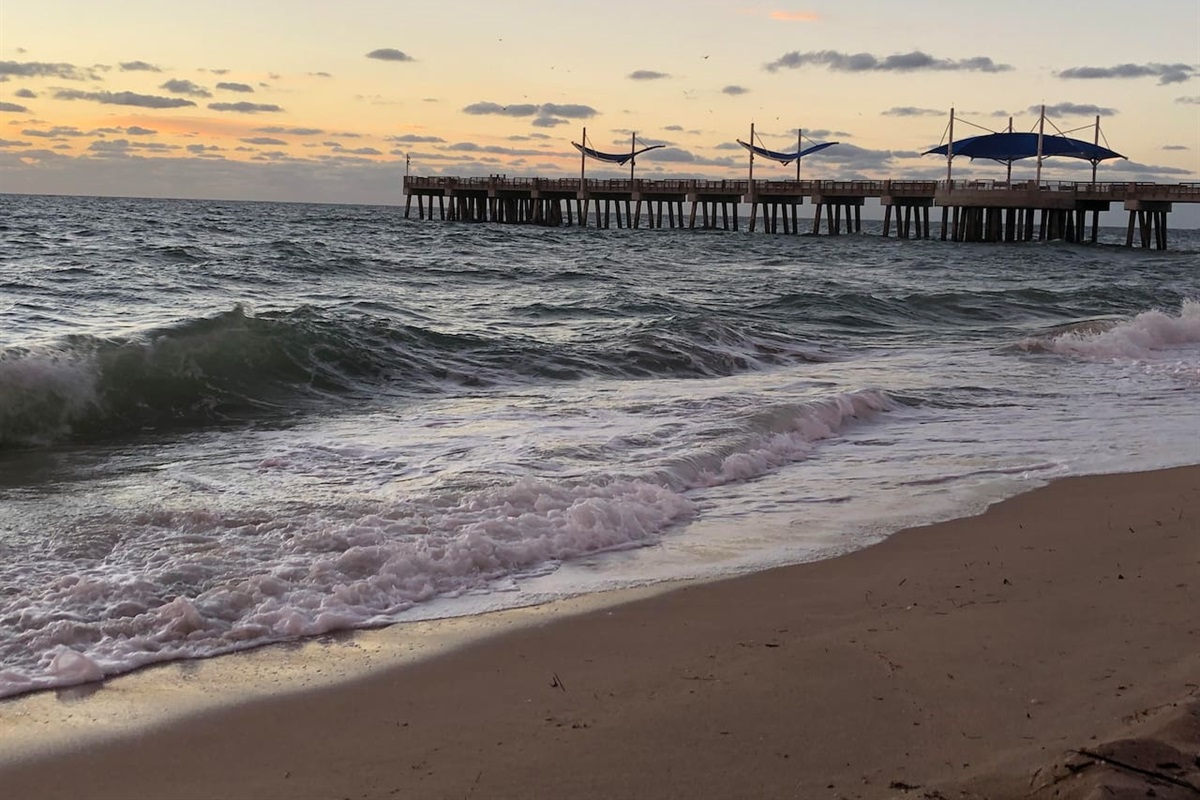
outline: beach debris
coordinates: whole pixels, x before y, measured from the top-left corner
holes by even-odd
[[[559,688],[561,691],[566,692],[565,686],[556,672],[552,672],[552,680],[550,684],[551,688]]]

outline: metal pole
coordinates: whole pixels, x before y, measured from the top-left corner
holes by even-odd
[[[1012,160],[1010,159],[1007,163],[1007,175],[1006,180],[1010,187],[1011,185],[1011,178]],[[1011,134],[1013,131],[1013,117],[1010,116],[1009,120],[1008,131]]]
[[[750,135],[749,140],[751,147],[749,151],[749,172],[748,177],[750,192],[753,195],[753,177],[754,155],[753,149],[755,138],[755,126],[753,121],[750,128]]]
[[[580,192],[584,191],[585,187],[586,159],[587,136],[586,131],[586,126],[582,127],[581,170],[581,177]]]
[[[1098,148],[1100,133],[1100,115],[1097,113],[1095,120],[1095,132],[1094,143]],[[1092,162],[1092,179],[1093,189],[1096,182],[1096,176],[1098,161],[1094,160]]]
[[[631,192],[633,188],[634,172],[634,168],[636,161],[634,154],[636,149],[636,131],[631,134],[631,149],[630,170]]]
[[[796,165],[797,163],[796,172],[796,179],[798,183],[800,181],[801,167],[801,159],[799,154],[803,150],[802,143],[803,136],[802,135],[802,128],[798,128],[798,147]]]
[[[1037,146],[1037,161],[1036,176],[1037,186],[1040,191],[1041,185],[1041,174],[1043,155],[1043,146],[1045,113],[1045,107],[1042,103],[1040,113]]]
[[[954,126],[955,110],[952,106],[950,110],[949,133],[948,135],[949,141],[947,149],[947,190],[952,189],[952,165],[954,140],[953,136],[954,132]]]

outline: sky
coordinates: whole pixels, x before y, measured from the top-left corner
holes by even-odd
[[[955,108],[955,139],[996,129],[1035,130],[1044,104],[1048,131],[1093,141],[1098,113],[1102,143],[1127,157],[1099,165],[1099,181],[1200,182],[1200,4],[1194,0],[949,2],[945,0],[831,2],[728,0],[461,0],[454,2],[399,0],[209,0],[203,3],[138,0],[1,0],[0,5],[0,192],[401,204],[404,171],[417,175],[578,177],[581,157],[571,144],[587,130],[588,144],[602,151],[627,151],[635,132],[639,145],[666,145],[637,159],[637,177],[745,178],[749,156],[734,140],[749,138],[752,123],[761,146],[794,151],[800,131],[805,143],[840,142],[802,161],[802,177],[840,180],[945,178],[945,158],[920,153],[946,141],[950,109]],[[1088,162],[1057,158],[1043,165],[1044,180],[1091,180]],[[955,178],[1005,178],[1005,166],[959,158],[953,164]],[[755,178],[795,178],[795,169],[756,159]],[[628,170],[589,161],[588,177],[628,176]],[[1013,179],[1033,178],[1031,161],[1014,164]]]

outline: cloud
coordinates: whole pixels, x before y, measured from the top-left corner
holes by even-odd
[[[178,145],[153,142],[133,142],[123,139],[94,141],[89,145],[88,151],[102,156],[115,157],[128,157],[131,151],[168,152],[181,149]]]
[[[254,145],[273,146],[285,146],[288,144],[286,141],[270,137],[246,137],[239,140],[245,143]]]
[[[382,155],[382,152],[372,147],[364,147],[352,149],[348,149],[339,147],[336,148],[337,152],[347,154],[354,155],[375,156]]]
[[[1163,145],[1161,149],[1168,151],[1184,151],[1192,149],[1188,146],[1182,145]]]
[[[27,147],[31,145],[31,142],[26,141],[12,140],[0,139],[0,147]]]
[[[946,71],[1000,72],[1012,70],[1010,65],[994,63],[989,57],[978,56],[960,60],[936,58],[921,51],[890,55],[881,59],[869,53],[845,54],[837,51],[826,50],[805,52],[793,51],[763,66],[767,71],[775,72],[782,68],[799,69],[808,66],[822,66],[836,72],[891,72]]]
[[[316,71],[307,73],[309,76],[325,78],[331,78],[333,77],[331,73],[323,71]]]
[[[1200,105],[1200,96],[1184,96],[1176,98],[1175,102],[1181,104]]]
[[[6,80],[10,77],[53,77],[68,80],[98,80],[96,73],[90,69],[81,68],[65,63],[0,61],[0,80]]]
[[[637,81],[647,81],[664,79],[672,77],[667,73],[650,70],[636,70],[627,76],[629,79]]]
[[[517,117],[532,116],[538,112],[539,106],[535,104],[521,104],[503,105],[492,102],[478,102],[462,108],[463,112],[472,115],[497,115]]]
[[[568,124],[568,120],[559,117],[547,116],[543,115],[536,118],[531,122],[532,127],[545,128],[550,128],[565,124]]]
[[[1158,77],[1158,85],[1164,85],[1185,82],[1197,74],[1197,67],[1181,63],[1173,64],[1150,63],[1146,64],[1125,63],[1109,67],[1096,67],[1086,66],[1069,68],[1055,73],[1058,77],[1066,79],[1128,79],[1146,77]]]
[[[209,152],[219,151],[223,149],[215,145],[193,144],[186,145],[186,150],[193,153],[201,154]]]
[[[205,88],[185,79],[171,79],[160,85],[161,88],[175,94],[204,98],[211,97],[211,92]]]
[[[110,92],[106,91],[94,92],[85,92],[80,90],[64,89],[55,92],[54,97],[61,100],[88,100],[103,104],[136,106],[146,108],[163,109],[196,106],[194,102],[187,99],[138,94],[130,92]]]
[[[249,85],[244,83],[226,82],[219,82],[215,85],[217,89],[222,90],[245,93],[251,93],[255,90]]]
[[[25,106],[14,103],[0,101],[0,112],[17,113],[28,113],[29,109]]]
[[[1052,116],[1093,115],[1099,114],[1104,115],[1113,115],[1119,113],[1116,109],[1088,104],[1078,104],[1066,102],[1045,106],[1047,114]],[[1028,108],[1027,112],[1033,114],[1041,114],[1041,105],[1035,105]]]
[[[31,99],[36,98],[38,95],[30,89],[22,88],[17,90],[14,94],[18,97],[22,98]]]
[[[138,136],[147,135],[153,135],[158,132],[155,130],[149,129],[134,125],[125,128],[124,132],[128,135]]]
[[[906,106],[904,107],[893,107],[879,113],[885,116],[908,117],[929,116],[940,116],[945,113],[943,110]]]
[[[43,138],[50,138],[54,139],[66,137],[78,137],[88,135],[76,127],[72,126],[56,126],[48,130],[26,129],[21,131],[22,135]]]
[[[367,53],[366,57],[372,59],[397,62],[411,62],[416,60],[404,52],[393,48],[380,48]]]
[[[540,113],[545,114],[559,116],[574,119],[584,119],[592,117],[597,113],[596,110],[589,106],[577,104],[561,104],[547,103],[540,106]]]
[[[234,103],[220,102],[207,104],[207,108],[214,111],[252,114],[262,112],[272,113],[284,111],[280,106],[273,104],[259,104],[242,101]]]
[[[721,89],[721,93],[732,96],[737,96],[746,94],[750,91],[748,88],[738,85],[727,85]]]
[[[441,143],[445,141],[441,138],[436,136],[426,136],[414,134],[407,134],[388,137],[387,141],[402,143]]]
[[[161,67],[139,60],[127,62],[120,62],[119,67],[121,71],[138,71],[161,72]]]
[[[267,126],[253,129],[257,132],[275,134],[283,134],[299,136],[307,136],[318,135],[324,133],[323,129],[299,127]]]
[[[588,119],[599,113],[590,106],[578,104],[557,104],[553,103],[539,104],[521,104],[503,105],[492,102],[478,102],[463,108],[463,112],[472,115],[495,115],[515,117],[525,117],[536,116],[542,120],[550,118]],[[540,127],[546,127],[544,122]],[[548,123],[552,125],[560,123]]]

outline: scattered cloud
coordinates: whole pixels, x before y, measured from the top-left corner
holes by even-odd
[[[22,135],[43,138],[48,138],[55,139],[67,137],[78,137],[88,135],[76,127],[72,126],[56,126],[47,130],[31,129],[25,129],[21,131]]]
[[[543,115],[535,118],[531,123],[532,127],[545,128],[550,128],[565,124],[568,124],[568,120],[559,117],[547,116]]]
[[[64,89],[55,91],[54,98],[62,100],[88,100],[102,104],[117,105],[124,105],[158,109],[163,109],[196,106],[193,101],[184,99],[140,94],[126,91],[120,92],[87,92],[71,89]]]
[[[1086,66],[1069,68],[1055,73],[1058,77],[1066,79],[1127,79],[1147,77],[1157,77],[1159,86],[1184,82],[1198,75],[1198,67],[1182,63],[1170,64],[1153,63],[1143,64],[1125,63],[1109,67],[1096,67]]]
[[[1200,105],[1200,96],[1184,96],[1176,98],[1175,102],[1182,104]]]
[[[22,105],[9,102],[0,101],[0,112],[15,113],[28,113],[29,109]]]
[[[6,80],[11,77],[23,77],[30,78],[49,77],[67,80],[99,80],[99,76],[91,69],[77,67],[68,63],[28,62],[0,61],[0,80]]]
[[[200,154],[211,152],[221,151],[223,148],[216,145],[192,144],[186,145],[186,150],[193,153]]]
[[[902,107],[895,107],[882,111],[881,115],[887,116],[904,117],[935,116],[940,116],[946,113],[942,110],[907,106]]]
[[[1011,65],[995,63],[990,57],[980,56],[963,59],[940,59],[920,51],[890,55],[883,58],[867,53],[847,54],[836,51],[826,50],[805,52],[793,51],[763,66],[767,71],[774,72],[784,68],[799,69],[808,66],[820,66],[836,72],[892,72],[949,71],[999,72],[1012,70]]]
[[[664,79],[672,77],[667,73],[651,70],[636,70],[627,76],[629,79],[637,81],[647,81]]]
[[[36,98],[38,95],[30,89],[22,88],[17,90],[14,94],[18,97],[22,98],[31,99]]]
[[[748,88],[738,85],[727,85],[721,89],[721,93],[732,96],[737,96],[746,94],[750,91]]]
[[[161,68],[153,64],[138,60],[126,62],[120,62],[119,67],[121,71],[137,71],[162,72]]]
[[[198,85],[189,80],[183,79],[170,79],[158,87],[174,94],[204,98],[211,97],[211,92],[204,87]]]
[[[377,156],[382,155],[382,152],[372,147],[365,147],[349,149],[338,146],[334,148],[336,152],[343,154],[367,156]]]
[[[283,134],[299,136],[309,136],[318,135],[324,133],[322,129],[302,127],[265,126],[253,129],[257,132],[273,134]]]
[[[392,48],[380,48],[367,53],[366,57],[372,59],[397,62],[411,62],[415,60],[411,56],[400,50]]]
[[[1192,149],[1188,146],[1182,145],[1163,145],[1161,149],[1168,151],[1184,151]]]
[[[769,17],[774,20],[780,21],[797,22],[812,22],[820,20],[820,16],[813,12],[777,10],[770,12]]]
[[[240,139],[240,141],[248,144],[264,146],[285,146],[288,144],[286,141],[271,137],[249,137]]]
[[[1113,115],[1119,113],[1116,109],[1088,104],[1079,104],[1066,102],[1045,106],[1047,115],[1058,117],[1062,116],[1097,115]],[[1034,105],[1027,108],[1027,113],[1036,114],[1041,114],[1041,105]]]
[[[124,129],[124,131],[127,135],[140,136],[157,134],[156,130],[145,128],[134,125]]]
[[[504,105],[492,102],[480,102],[467,106],[462,109],[464,113],[475,115],[495,115],[515,117],[525,117],[536,116],[540,118],[551,117],[560,117],[572,119],[586,119],[595,116],[598,112],[590,106],[578,104],[556,104],[552,103],[540,104],[518,104]]]
[[[0,147],[27,147],[31,145],[31,142],[25,141],[0,139]]]
[[[242,101],[234,103],[223,102],[209,103],[206,107],[213,111],[240,113],[252,114],[261,112],[268,113],[282,112],[284,110],[280,106],[273,104],[259,104]]]
[[[314,77],[329,78],[333,77],[331,73],[323,71],[316,71],[307,73],[310,76]]]
[[[219,82],[215,85],[218,90],[222,90],[245,93],[251,93],[255,90],[249,85],[244,83],[228,82]]]
[[[441,143],[445,141],[440,137],[412,134],[404,134],[395,136],[387,137],[387,141],[399,143]]]

